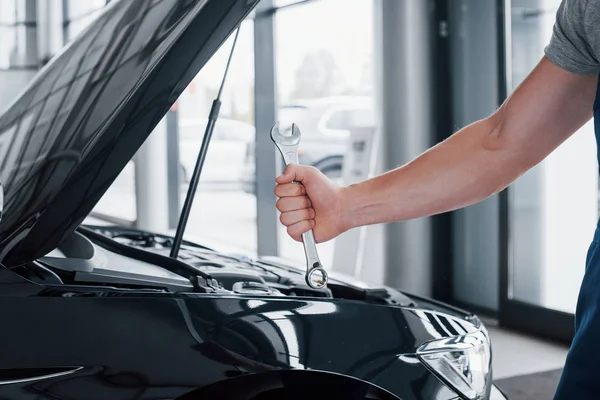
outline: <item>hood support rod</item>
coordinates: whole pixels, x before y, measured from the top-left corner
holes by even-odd
[[[236,31],[229,57],[227,62],[219,91],[214,101],[213,101],[203,139],[185,200],[178,224],[172,247],[170,251],[170,257],[177,259],[182,242],[183,237],[199,181],[200,176],[216,122],[218,118],[221,105],[221,97],[238,37],[241,26],[241,22]]]

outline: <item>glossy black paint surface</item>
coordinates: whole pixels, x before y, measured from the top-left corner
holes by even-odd
[[[70,292],[68,287],[45,288],[28,282],[3,267],[0,277],[0,288],[13,287],[12,291],[1,290],[0,311],[6,328],[1,332],[3,347],[0,362],[0,379],[18,381],[8,385],[0,385],[0,397],[26,399],[74,399],[85,393],[87,399],[140,399],[175,398],[203,386],[248,373],[257,373],[285,369],[307,369],[341,374],[367,381],[405,399],[452,399],[456,396],[411,355],[424,341],[449,335],[446,323],[464,332],[477,330],[469,322],[426,311],[370,305],[355,301],[324,299],[297,299],[187,294],[112,294],[85,288],[81,293]],[[26,379],[63,372],[59,376],[32,382]]]
[[[0,262],[9,267],[33,260],[51,250],[85,218],[183,90],[228,36],[256,4],[258,0],[123,0],[112,2],[98,20],[41,71],[26,90],[0,118],[0,178],[5,190],[4,216],[0,224]]]

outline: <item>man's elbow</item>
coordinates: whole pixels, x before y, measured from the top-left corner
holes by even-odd
[[[506,134],[506,129],[505,110],[501,107],[491,115],[483,120],[482,123],[484,125],[483,134],[481,140],[481,147],[487,152],[496,153],[508,150],[510,146],[510,142],[509,138]]]
[[[503,190],[521,176],[535,164],[530,158],[525,150],[523,143],[519,143],[518,139],[513,135],[508,132],[508,125],[504,115],[504,111],[501,107],[499,110],[481,122],[486,125],[481,139],[481,147],[486,166],[486,170],[485,197],[489,197]]]

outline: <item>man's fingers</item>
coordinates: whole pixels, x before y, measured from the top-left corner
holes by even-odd
[[[284,197],[279,199],[276,203],[276,207],[281,213],[286,212],[304,209],[311,207],[310,199],[306,196],[297,196],[295,197]]]
[[[302,241],[302,236],[301,238],[302,233],[306,232],[314,228],[316,222],[312,219],[308,220],[304,220],[295,224],[288,226],[287,229],[288,234],[296,241]]]
[[[300,184],[287,183],[285,184],[280,184],[275,187],[275,195],[278,197],[286,197],[301,196],[306,195],[306,191],[304,186]]]
[[[314,228],[315,224],[315,212],[312,207],[312,203],[306,194],[306,188],[301,184],[293,183],[307,181],[319,173],[317,169],[309,166],[293,165],[288,165],[282,175],[276,178],[277,184],[274,189],[275,195],[280,198],[276,203],[276,207],[281,213],[280,220],[283,225],[287,226],[287,231],[290,237],[299,242],[302,242],[302,234]]]
[[[315,212],[313,208],[305,208],[305,209],[287,212],[282,213],[280,216],[280,220],[283,225],[288,226],[295,224],[304,220],[309,220],[315,218]]]
[[[276,178],[276,183],[283,184],[290,183],[293,181],[302,182],[307,176],[312,167],[308,166],[304,166],[296,164],[287,165],[282,175]]]

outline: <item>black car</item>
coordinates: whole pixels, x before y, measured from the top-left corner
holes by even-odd
[[[389,288],[364,284],[332,273],[328,287],[314,291],[304,283],[303,265],[287,265],[275,258],[248,260],[220,253],[185,241],[177,258],[169,257],[174,238],[123,227],[82,226],[83,221],[194,76],[254,7],[259,0],[113,0],[101,17],[44,68],[0,118],[0,180],[3,185],[3,211],[0,226],[0,311],[2,318],[0,357],[0,398],[29,400],[162,399],[504,399],[492,383],[490,342],[485,328],[476,316],[448,306]]]

